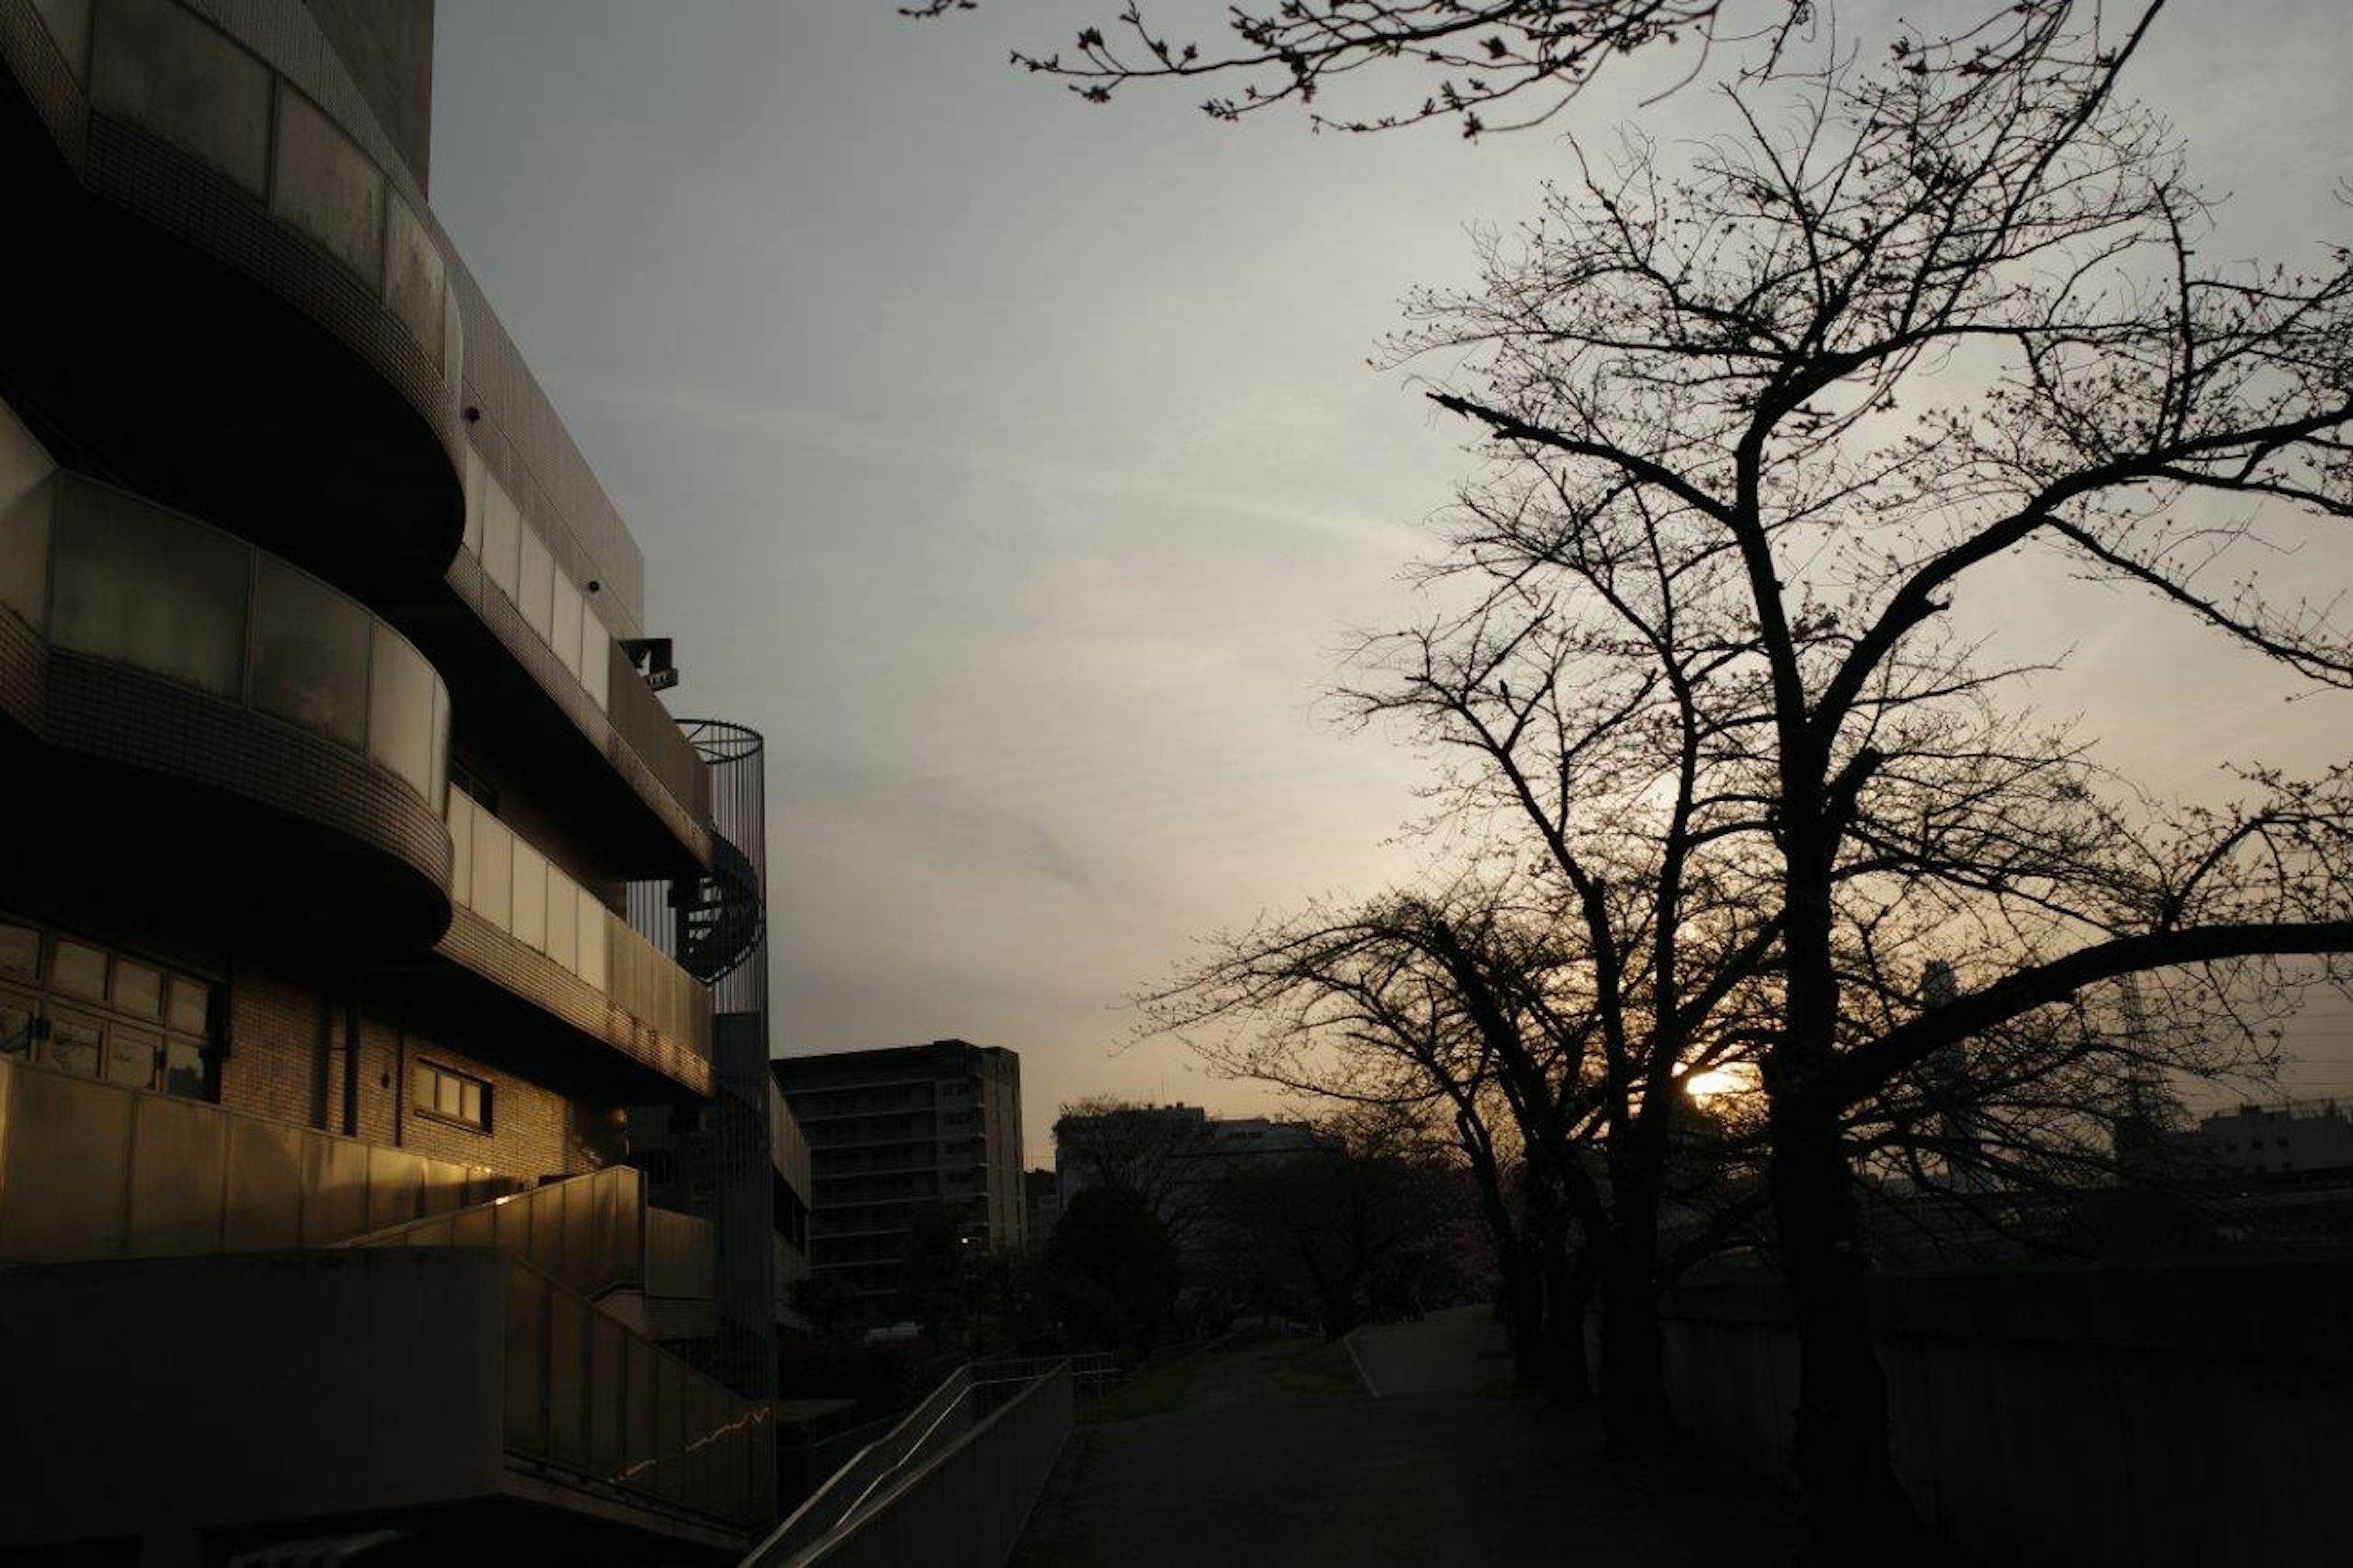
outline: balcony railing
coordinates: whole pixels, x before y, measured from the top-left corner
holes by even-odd
[[[461,387],[501,423],[509,447],[524,442],[503,484],[470,442],[460,461],[466,500],[465,545],[551,657],[524,663],[699,859],[708,856],[709,770],[652,692],[630,675],[590,596],[600,581],[608,601],[636,605],[642,586],[636,550],[535,388],[517,390],[528,379],[484,302],[365,110],[311,75],[297,48],[276,59],[259,52],[302,33],[248,5],[224,18],[177,0],[50,0],[33,8],[76,90],[52,132],[100,187],[219,256],[309,314],[368,360],[453,442]],[[92,174],[82,128],[86,121],[164,147],[201,169],[195,189]],[[491,343],[469,382],[465,323],[472,308]],[[536,526],[519,503],[526,489],[550,499]],[[361,330],[351,316],[369,313],[353,293],[373,300],[383,326]],[[554,471],[536,475],[517,465],[529,460]]]
[[[582,1298],[525,1266],[515,1264],[505,1281],[504,1447],[509,1456],[546,1464],[628,1495],[748,1528],[770,1518],[774,1490],[773,1428],[766,1401],[745,1401]]]
[[[15,1545],[117,1536],[125,1527],[121,1469],[127,1445],[171,1458],[139,1476],[138,1500],[152,1515],[205,1524],[352,1516],[469,1504],[506,1492],[539,1505],[620,1520],[695,1545],[697,1559],[743,1546],[774,1519],[773,1428],[767,1401],[744,1401],[590,1302],[512,1257],[481,1248],[273,1252],[247,1258],[143,1259],[10,1270],[8,1334],[0,1335],[0,1384],[41,1417],[39,1440],[14,1446],[3,1537]],[[448,1559],[475,1555],[445,1534]]]
[[[490,1200],[512,1184],[491,1172],[229,1110],[181,1097],[136,1089],[0,1059],[0,1264],[242,1252],[329,1245],[378,1228]]]
[[[452,899],[519,942],[553,960],[640,1021],[666,1035],[705,1061],[711,1057],[711,996],[707,990],[494,816],[462,794],[451,794],[447,810],[453,847]]]
[[[53,647],[138,668],[288,721],[375,762],[439,813],[446,789],[449,702],[441,678],[407,639],[358,603],[311,574],[230,534],[127,492],[58,468],[4,408],[0,413],[0,605],[18,615]]]
[[[325,111],[259,58],[176,0],[89,0],[36,6],[72,74],[86,87],[91,110],[139,125],[225,176],[303,233],[376,295],[385,310],[403,325],[452,395],[461,377],[462,329],[444,257],[428,227],[378,164]]]
[[[654,1297],[708,1300],[713,1291],[712,1226],[702,1218],[647,1206],[642,1173],[631,1166],[616,1166],[550,1183],[459,1210],[409,1221],[350,1239],[345,1247],[493,1247],[528,1264],[568,1289],[593,1300],[619,1289],[635,1289]]]

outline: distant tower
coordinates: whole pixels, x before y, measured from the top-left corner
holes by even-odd
[[[1944,1103],[1938,1119],[1947,1184],[1955,1191],[1981,1192],[1992,1185],[1980,1152],[1980,1132],[1969,1099],[1970,1088],[1966,1041],[1957,1041],[1941,1050],[1931,1063],[1929,1076]],[[1950,963],[1938,958],[1926,964],[1921,984],[1921,1000],[1925,1010],[1933,1011],[1953,1003],[1959,990]]]
[[[2126,1061],[2123,1107],[2112,1120],[2112,1148],[2118,1169],[2128,1179],[2150,1179],[2167,1174],[2168,1147],[2166,1136],[2181,1119],[2181,1107],[2153,1064],[2152,1034],[2136,974],[2127,973],[2119,979],[2120,1008]]]

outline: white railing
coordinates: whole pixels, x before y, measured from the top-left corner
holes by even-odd
[[[710,1057],[711,999],[709,991],[495,816],[459,791],[448,797],[448,816],[453,848],[452,900],[575,975],[642,1022],[666,1034],[705,1060]]]

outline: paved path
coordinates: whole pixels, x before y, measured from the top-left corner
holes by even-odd
[[[1345,1351],[1292,1342],[1207,1357],[1180,1411],[1081,1430],[1069,1447],[1014,1561],[1029,1568],[1150,1564],[1243,1568],[1262,1564],[1567,1564],[1576,1568],[1757,1568],[1803,1562],[1791,1500],[1702,1453],[1627,1464],[1604,1460],[1590,1412],[1553,1412],[1525,1397],[1477,1392],[1410,1392],[1426,1384],[1477,1389],[1508,1375],[1508,1363],[1482,1354],[1493,1341],[1456,1316],[1375,1332],[1358,1342],[1377,1383],[1386,1372],[1405,1391],[1370,1398],[1356,1382]]]
[[[1487,1307],[1467,1306],[1435,1313],[1418,1322],[1362,1327],[1345,1341],[1367,1391],[1381,1398],[1426,1394],[1476,1393],[1510,1382],[1511,1363],[1504,1334]]]

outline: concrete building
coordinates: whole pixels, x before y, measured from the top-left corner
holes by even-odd
[[[809,1231],[811,1268],[878,1307],[902,1292],[910,1242],[932,1209],[965,1242],[1018,1250],[1026,1238],[1018,1055],[1011,1050],[949,1039],[921,1046],[786,1058],[773,1063],[776,1078],[809,1143],[814,1186]]]
[[[1314,1151],[1317,1137],[1310,1125],[1262,1118],[1211,1119],[1202,1107],[1179,1104],[1112,1105],[1089,1114],[1065,1115],[1056,1122],[1056,1208],[1059,1215],[1087,1187],[1103,1183],[1125,1186],[1146,1200],[1187,1256],[1198,1257],[1209,1241],[1210,1197],[1223,1176],[1253,1162],[1279,1160]]]
[[[2268,1106],[2246,1104],[2202,1118],[2196,1130],[2163,1135],[2173,1170],[2187,1176],[2221,1179],[2311,1175],[2328,1172],[2353,1173],[2353,1117],[2337,1100],[2294,1100]]]
[[[1031,1253],[1042,1252],[1050,1242],[1053,1231],[1060,1219],[1060,1203],[1057,1175],[1052,1170],[1035,1169],[1024,1172],[1023,1184],[1025,1205],[1026,1247]]]
[[[669,643],[647,635],[644,558],[429,208],[431,0],[0,0],[0,758],[18,806],[0,848],[0,1262],[5,1268],[0,1554],[178,1563],[393,1531],[413,1561],[729,1558],[769,1522],[776,1291],[807,1184],[766,1079],[761,744],[749,731],[670,717]],[[703,1177],[649,1179],[633,1128],[702,1140]]]

